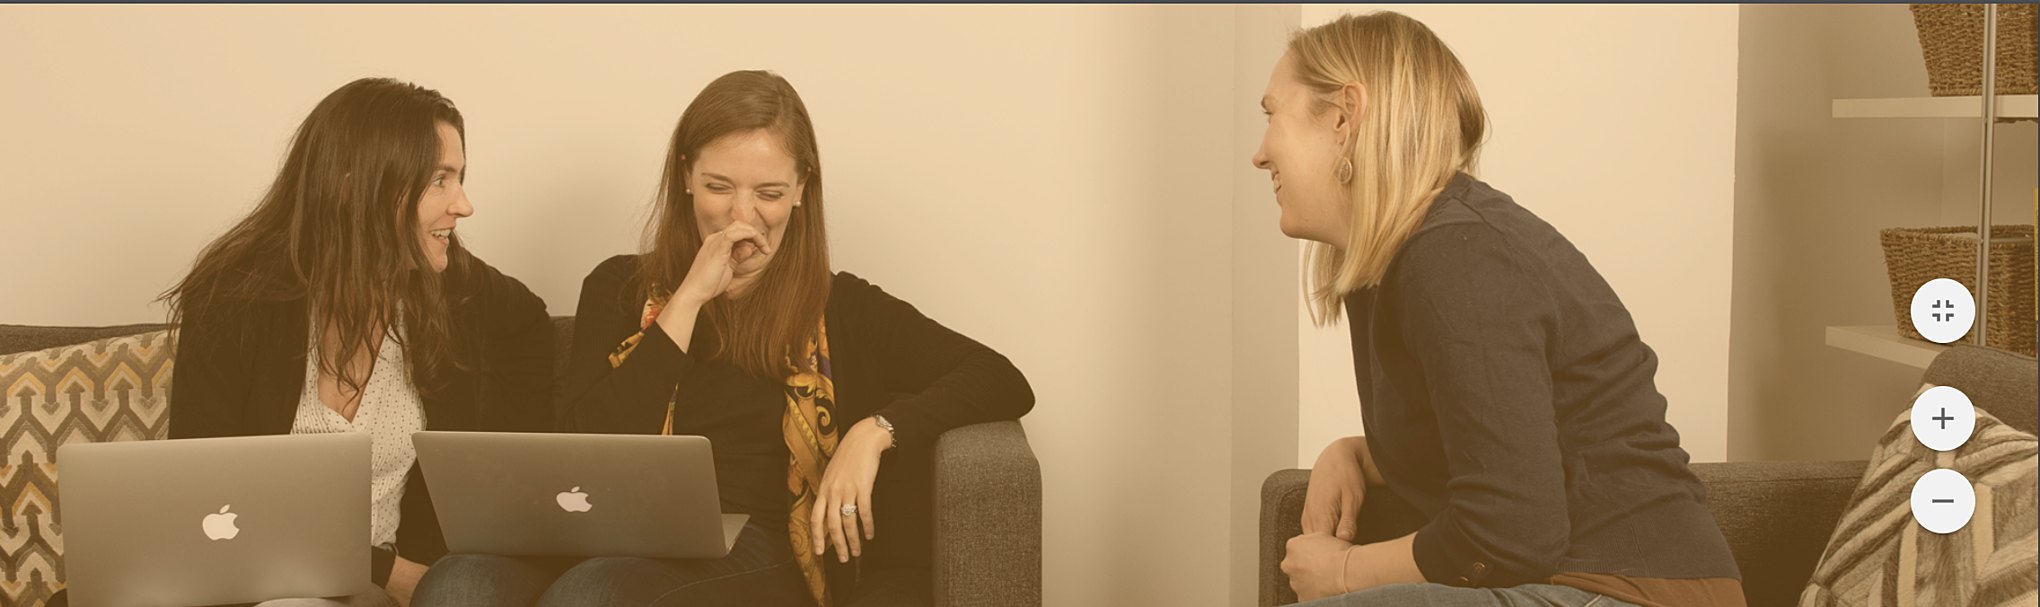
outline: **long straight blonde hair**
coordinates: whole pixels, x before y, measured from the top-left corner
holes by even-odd
[[[1320,326],[1338,322],[1346,294],[1380,284],[1397,250],[1423,221],[1432,201],[1459,172],[1473,173],[1488,121],[1474,84],[1458,58],[1427,26],[1402,14],[1385,11],[1346,17],[1296,33],[1287,45],[1301,83],[1314,92],[1318,111],[1339,111],[1338,94],[1350,82],[1363,86],[1366,101],[1357,118],[1350,156],[1353,168],[1350,188],[1352,225],[1343,247],[1310,242],[1303,285],[1314,323]]]

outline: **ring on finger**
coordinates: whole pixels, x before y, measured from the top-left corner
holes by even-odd
[[[857,515],[858,511],[858,506],[853,503],[845,503],[840,508],[840,514],[844,517],[852,517]]]

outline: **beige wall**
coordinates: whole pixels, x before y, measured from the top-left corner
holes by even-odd
[[[1877,233],[1884,228],[1977,223],[1978,125],[1968,120],[1831,118],[1832,98],[1925,96],[1927,78],[1911,16],[1905,5],[1751,5],[1742,8],[1740,121],[1737,126],[1737,187],[1729,450],[1735,460],[1860,459],[1910,402],[1923,370],[1824,345],[1825,326],[1893,323],[1889,285]],[[1999,127],[1996,222],[2032,223],[2036,144],[2031,123]]]
[[[1231,556],[1232,589],[1227,605],[1252,605],[1257,601],[1258,523],[1261,485],[1272,471],[1294,467],[1298,421],[1299,334],[1294,330],[1300,300],[1295,244],[1275,227],[1279,211],[1272,198],[1268,173],[1252,166],[1249,160],[1259,146],[1266,124],[1259,107],[1260,96],[1291,32],[1298,27],[1301,9],[1294,5],[1242,7],[1235,9],[1233,118],[1234,138],[1229,159],[1233,183],[1232,231],[1233,433]]]
[[[479,213],[462,228],[479,255],[534,287],[556,314],[572,314],[581,277],[602,258],[633,250],[671,127],[689,98],[717,74],[743,68],[775,68],[799,87],[815,115],[828,169],[836,265],[863,275],[930,315],[1009,354],[1032,380],[1041,404],[1024,420],[1044,470],[1047,605],[1219,605],[1228,597],[1232,517],[1230,303],[1234,130],[1232,9],[1224,7],[130,7],[0,7],[0,224],[0,286],[0,323],[107,324],[161,320],[148,301],[180,275],[200,246],[248,209],[271,177],[291,130],[321,96],[356,76],[389,75],[436,87],[460,104],[469,123],[470,191]]]
[[[1736,111],[1737,6],[1361,5],[1304,7],[1303,23],[1314,26],[1344,13],[1392,9],[1422,20],[1447,42],[1471,72],[1489,113],[1492,134],[1482,159],[1480,176],[1555,226],[1582,250],[1610,283],[1635,318],[1642,338],[1659,354],[1658,388],[1669,398],[1668,416],[1696,461],[1721,461],[1727,456],[1727,370]],[[1301,357],[1298,462],[1307,466],[1330,439],[1360,432],[1349,341],[1345,328],[1312,329],[1306,314],[1298,323]]]

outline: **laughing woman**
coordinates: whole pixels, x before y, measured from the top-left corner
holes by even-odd
[[[1318,605],[1742,605],[1739,573],[1665,413],[1666,401],[1653,385],[1657,361],[1609,284],[1562,234],[1502,193],[1469,175],[1483,136],[1486,117],[1470,77],[1452,52],[1424,25],[1397,13],[1344,17],[1297,34],[1275,68],[1263,99],[1269,125],[1253,164],[1271,173],[1284,234],[1312,242],[1306,295],[1320,324],[1345,316],[1350,328],[1366,436],[1337,440],[1317,459],[1306,495],[1302,535],[1290,541],[1283,566],[1299,596]],[[1354,544],[1362,500],[1397,500],[1413,507],[1422,523],[1387,541]]]
[[[1025,378],[1004,356],[921,315],[914,307],[854,275],[832,272],[827,252],[822,171],[814,129],[802,100],[786,80],[767,71],[730,72],[707,86],[683,113],[672,138],[646,254],[609,258],[586,277],[579,303],[561,422],[576,431],[702,435],[710,438],[723,510],[752,517],[729,555],[719,559],[667,560],[610,557],[571,562],[456,554],[435,570],[420,590],[435,605],[777,605],[925,604],[930,601],[931,451],[939,434],[962,425],[1017,418],[1032,409],[1033,396]]]
[[[385,590],[353,598],[354,604],[408,603],[415,583],[446,547],[416,466],[410,435],[417,430],[548,430],[552,422],[550,403],[553,333],[543,302],[517,281],[484,264],[463,248],[455,226],[475,212],[463,186],[466,167],[463,119],[452,103],[434,91],[389,79],[361,79],[333,91],[305,118],[268,193],[251,214],[202,251],[189,275],[167,294],[180,329],[168,433],[171,438],[355,432],[371,438],[371,578]]]

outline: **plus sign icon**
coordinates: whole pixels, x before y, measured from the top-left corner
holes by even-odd
[[[1971,400],[1961,390],[1948,386],[1934,386],[1922,392],[1916,399],[1910,414],[1911,429],[1917,440],[1930,449],[1943,452],[1955,449],[1966,443],[1974,431],[1976,416]]]
[[[1974,300],[1969,290],[1960,282],[1946,278],[1937,278],[1926,283],[1916,290],[1910,304],[1910,318],[1915,329],[1929,341],[1942,344],[1958,341],[1968,334],[1974,324],[1975,316]]]

